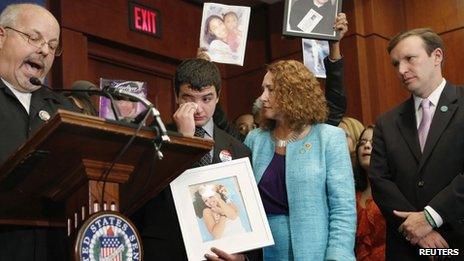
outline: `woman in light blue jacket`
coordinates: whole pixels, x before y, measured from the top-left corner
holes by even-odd
[[[313,74],[300,61],[278,61],[268,67],[262,84],[263,92],[260,98],[263,103],[262,115],[263,121],[258,129],[252,130],[244,142],[252,151],[253,168],[275,242],[274,246],[263,248],[264,260],[354,260],[354,244],[356,225],[355,193],[352,171],[348,149],[344,132],[340,129],[323,123],[327,116],[327,105],[319,84]]]

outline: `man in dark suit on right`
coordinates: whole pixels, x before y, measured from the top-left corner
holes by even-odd
[[[387,260],[418,260],[427,258],[420,255],[422,248],[445,248],[458,249],[460,256],[453,256],[457,251],[431,251],[432,254],[459,259],[464,253],[464,177],[463,173],[464,161],[464,89],[448,83],[442,76],[442,64],[444,56],[444,46],[441,38],[430,29],[422,28],[400,33],[390,41],[388,48],[392,62],[404,86],[413,96],[392,110],[378,118],[374,132],[373,147],[369,177],[372,184],[373,195],[387,222],[387,233],[386,256]]]

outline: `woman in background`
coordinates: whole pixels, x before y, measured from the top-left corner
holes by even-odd
[[[371,186],[367,174],[370,164],[370,160],[372,149],[373,125],[368,125],[361,134],[356,147],[356,164],[354,167],[354,171],[356,194],[357,216],[358,222],[356,236],[356,256],[358,261],[380,261],[385,260],[385,251],[386,229],[385,221],[379,209],[373,200],[371,190]]]

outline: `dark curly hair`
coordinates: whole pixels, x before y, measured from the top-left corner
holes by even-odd
[[[188,84],[190,88],[194,90],[201,91],[201,89],[207,86],[214,86],[217,94],[219,96],[221,85],[221,78],[219,70],[216,65],[212,62],[203,59],[197,58],[184,60],[177,68],[174,77],[174,84],[176,95],[179,95],[180,86],[184,84]]]

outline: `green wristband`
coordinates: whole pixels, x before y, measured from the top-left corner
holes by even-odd
[[[427,221],[432,228],[436,228],[437,226],[434,220],[430,214],[425,208],[424,211],[424,215]]]

